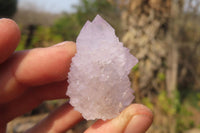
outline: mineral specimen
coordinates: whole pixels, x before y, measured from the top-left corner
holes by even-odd
[[[77,47],[77,53],[72,59],[70,70],[68,74],[68,80],[69,84],[68,89],[66,94],[70,97],[70,103],[74,108],[76,110],[82,113],[83,117],[88,120],[101,119],[105,120],[110,119],[115,117],[126,107],[131,103],[134,98],[133,91],[130,87],[130,82],[128,76],[131,69],[138,61],[135,57],[130,54],[128,49],[122,46],[123,45],[116,36],[114,29],[103,19],[98,14],[92,22],[88,21],[86,23],[82,29],[76,41]]]

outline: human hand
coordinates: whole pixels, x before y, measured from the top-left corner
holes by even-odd
[[[20,39],[20,32],[18,26],[12,20],[6,19],[0,19],[0,133],[5,132],[7,123],[16,117],[21,115],[31,110],[36,107],[42,102],[46,100],[61,99],[66,98],[65,94],[67,87],[67,74],[69,70],[71,59],[75,54],[76,50],[74,42],[65,42],[59,45],[55,45],[47,48],[39,48],[17,52],[14,52]],[[117,118],[105,121],[99,120],[84,132],[89,133],[123,133],[121,132],[130,133],[143,133],[148,129],[152,122],[153,116],[151,111],[145,106],[138,104],[132,104],[123,111],[121,113]],[[66,103],[53,112],[35,126],[26,132],[41,133],[58,133],[66,131],[83,119],[80,113],[74,110],[72,106]]]

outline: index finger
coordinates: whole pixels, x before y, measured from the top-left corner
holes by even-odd
[[[4,19],[0,19],[0,64],[6,60],[13,52],[16,48],[20,40],[20,32],[19,28],[16,23],[12,20],[11,19],[7,19],[3,18]]]
[[[10,101],[24,93],[29,87],[34,87],[48,84],[50,83],[62,81],[67,79],[67,76],[69,69],[71,61],[71,58],[75,55],[76,49],[75,43],[71,42],[64,42],[64,44],[63,45],[45,48],[38,48],[26,51],[18,52],[17,52],[7,61],[4,64],[0,65],[0,74],[1,72],[0,79],[0,103],[5,103]]]

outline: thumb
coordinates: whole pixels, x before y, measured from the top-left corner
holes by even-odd
[[[152,123],[153,119],[153,115],[151,111],[146,107],[144,105],[138,104],[133,104],[129,106],[123,111],[121,113],[118,117],[111,120],[105,121],[99,120],[87,130],[86,131],[85,133],[124,133],[145,133]]]

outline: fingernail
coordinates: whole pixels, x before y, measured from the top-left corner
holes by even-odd
[[[145,133],[147,129],[148,129],[152,122],[152,118],[148,117],[150,116],[144,115],[137,115],[135,116],[131,119],[124,132],[125,133],[132,133],[134,131],[136,133]]]
[[[1,21],[0,22],[3,22],[4,18],[0,18]]]
[[[52,47],[56,46],[55,47],[64,45],[65,44],[70,41],[65,41],[60,43],[59,43],[52,46]]]

